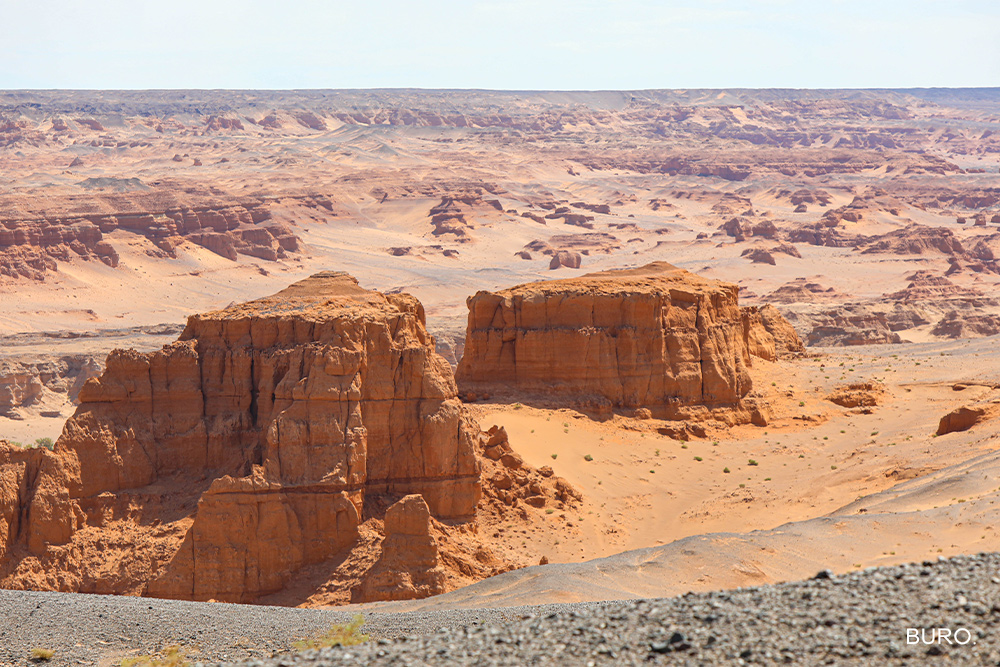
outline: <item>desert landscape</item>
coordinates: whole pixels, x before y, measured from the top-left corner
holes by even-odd
[[[584,92],[383,90],[267,91],[0,91],[0,589],[359,611],[392,639],[392,614],[443,614],[705,594],[831,576],[855,583],[870,570],[1000,551],[1000,90],[994,89],[798,90],[728,89]],[[114,642],[74,656],[87,664],[118,664],[142,648]],[[260,657],[246,646],[210,661]],[[670,660],[673,649],[637,659]]]

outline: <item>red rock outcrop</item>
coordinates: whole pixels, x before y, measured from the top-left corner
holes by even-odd
[[[556,269],[563,267],[578,269],[582,263],[582,256],[578,253],[565,250],[559,250],[553,254],[549,268]]]
[[[493,293],[481,291],[468,299],[469,313],[465,352],[457,370],[458,383],[465,394],[515,392],[540,399],[566,402],[606,416],[614,409],[648,408],[654,417],[675,419],[716,417],[727,421],[749,419],[742,400],[750,390],[750,321],[738,307],[738,286],[702,278],[660,261],[641,268],[594,273],[571,279],[531,283]]]
[[[754,307],[743,307],[744,314],[750,311],[757,311],[760,321],[760,325],[766,333],[773,341],[773,347],[777,358],[803,352],[805,347],[794,328],[775,306],[768,303],[758,309]],[[756,356],[767,357],[759,352]],[[758,337],[767,339],[762,335]]]
[[[870,408],[879,405],[884,399],[887,392],[885,386],[878,382],[867,381],[852,383],[837,387],[825,399],[846,408]]]
[[[719,227],[720,229],[730,236],[734,237],[737,242],[745,241],[748,237],[754,237],[770,239],[775,239],[778,231],[774,223],[766,220],[758,223],[754,223],[746,218],[737,216],[732,218]]]
[[[762,263],[774,266],[776,263],[774,256],[769,251],[763,248],[748,248],[740,255],[748,258],[752,263]]]
[[[6,491],[0,497],[0,517],[19,517],[13,547],[8,529],[7,560],[0,560],[0,585],[100,592],[135,592],[164,597],[245,601],[282,589],[299,568],[331,558],[356,540],[367,494],[421,494],[437,517],[472,516],[481,493],[474,443],[479,429],[464,415],[448,363],[435,353],[418,300],[406,294],[383,295],[365,290],[346,274],[323,273],[295,284],[277,295],[191,318],[179,341],[151,354],[118,350],[109,356],[105,373],[82,387],[79,410],[67,423],[52,455],[43,452],[34,474],[23,473],[16,453],[0,461],[4,487],[28,488],[27,493]],[[82,553],[97,528],[124,533],[128,549],[113,565],[82,567],[67,560]]]
[[[962,338],[973,338],[986,337],[1000,334],[1000,315],[975,314],[963,313],[956,311],[950,311],[940,320],[934,326],[931,330],[932,335],[953,339]]]
[[[441,565],[438,546],[431,532],[431,514],[425,501],[418,493],[404,497],[386,511],[384,522],[385,539],[382,544],[382,556],[367,573],[359,586],[352,590],[352,602],[362,603],[376,601],[422,599],[445,591],[445,572]]]
[[[585,256],[598,253],[609,254],[622,247],[619,239],[611,234],[603,232],[590,232],[578,234],[560,234],[551,236],[547,241],[538,239],[524,245],[524,253],[538,252],[547,256],[554,256],[561,252]]]
[[[990,404],[969,407],[963,406],[943,416],[940,420],[936,435],[945,435],[949,433],[965,431],[976,425],[996,416],[1000,411],[1000,404]]]
[[[807,346],[827,346],[832,347],[862,345],[889,344],[899,344],[904,341],[894,330],[894,326],[890,321],[890,315],[868,304],[847,304],[841,307],[808,315],[792,312],[788,312],[788,319],[795,325],[800,326],[799,331],[805,330],[804,338]]]
[[[800,304],[799,309],[787,314],[811,345],[834,346],[904,342],[899,332],[931,324],[930,335],[943,338],[967,338],[988,336],[1000,333],[1000,301],[977,289],[956,284],[947,278],[927,270],[919,270],[906,277],[906,287],[871,301],[847,303],[833,309],[817,311],[809,306],[817,301],[825,300],[829,291],[801,280],[786,284],[767,297],[771,300]]]
[[[545,508],[562,510],[574,506],[582,500],[582,495],[565,480],[555,476],[551,467],[531,468],[511,447],[506,430],[502,427],[495,425],[481,435],[479,444],[482,457],[484,498],[495,510],[502,511],[506,508],[519,508],[522,504],[539,509]]]
[[[24,509],[29,503],[34,479],[37,475],[42,462],[48,452],[42,449],[23,449],[0,439],[0,565],[17,546],[21,536],[25,532],[27,515]]]

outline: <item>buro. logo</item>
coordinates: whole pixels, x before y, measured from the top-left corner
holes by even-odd
[[[906,632],[906,642],[908,645],[917,644],[932,645],[937,644],[951,644],[962,645],[975,644],[972,640],[972,634],[968,629],[962,628],[953,629],[945,628],[908,628]]]

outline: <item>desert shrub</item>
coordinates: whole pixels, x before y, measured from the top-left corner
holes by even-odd
[[[34,446],[41,448],[45,448],[51,451],[54,447],[54,443],[52,439],[47,437],[35,439]]]
[[[294,648],[301,650],[316,649],[337,646],[351,646],[361,644],[369,640],[369,636],[360,632],[365,621],[362,615],[357,614],[350,623],[339,625],[333,625],[326,633],[310,639],[306,639],[293,643]]]
[[[54,650],[43,648],[33,648],[31,652],[31,660],[37,662],[46,662],[53,658],[55,654]]]
[[[187,658],[186,651],[179,646],[174,645],[168,647],[163,650],[162,654],[156,656],[146,655],[126,659],[121,662],[121,667],[188,667],[192,664]]]

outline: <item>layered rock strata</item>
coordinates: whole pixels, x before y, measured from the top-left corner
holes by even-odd
[[[605,415],[616,409],[647,408],[657,418],[680,419],[714,416],[728,421],[749,419],[743,400],[752,387],[748,370],[752,354],[774,359],[775,342],[759,313],[742,311],[738,305],[738,286],[702,278],[660,261],[640,268],[594,273],[571,279],[526,284],[495,293],[482,291],[468,300],[469,314],[465,351],[457,372],[458,383],[466,395],[509,391],[572,403],[576,406]]]
[[[299,248],[299,240],[288,227],[272,220],[270,210],[266,204],[254,202],[248,204],[215,207],[173,208],[153,212],[81,215],[52,218],[20,218],[0,219],[0,276],[44,280],[44,272],[56,270],[58,261],[66,262],[76,258],[84,260],[96,259],[111,267],[118,267],[120,256],[106,235],[117,230],[122,230],[146,237],[166,256],[173,257],[177,246],[187,240],[234,261],[239,253],[274,262]]]
[[[52,455],[0,450],[0,514],[7,528],[0,535],[0,583],[8,587],[40,587],[99,592],[127,592],[199,600],[248,601],[283,588],[299,568],[331,558],[355,542],[368,494],[422,494],[431,512],[440,517],[472,516],[481,493],[474,442],[479,430],[463,413],[449,364],[434,352],[434,339],[426,332],[422,305],[408,294],[384,295],[363,289],[346,273],[322,273],[295,284],[274,296],[191,318],[179,341],[150,354],[119,350],[109,356],[104,374],[84,384],[77,413],[68,421]],[[107,573],[79,567],[96,529],[110,526],[128,542],[126,554]]]

